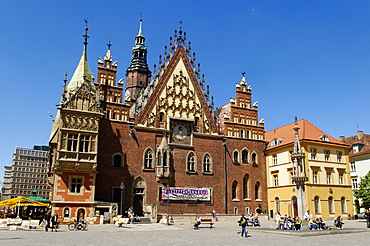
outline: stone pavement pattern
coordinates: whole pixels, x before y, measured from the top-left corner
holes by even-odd
[[[242,237],[238,233],[240,230],[236,222],[226,221],[216,222],[214,229],[204,228],[197,230],[192,229],[190,222],[184,222],[169,226],[155,223],[151,224],[142,224],[126,225],[121,228],[113,225],[91,225],[88,231],[69,231],[66,225],[62,225],[58,232],[46,232],[42,230],[26,231],[19,230],[15,231],[0,230],[0,245],[5,246],[20,245],[24,246],[29,245],[77,245],[126,245],[145,246],[168,245],[277,245],[352,245],[370,245],[370,229],[366,229],[365,224],[359,221],[352,221],[346,222],[347,232],[362,230],[366,232],[323,235],[319,235],[321,231],[312,232],[305,229],[301,233],[312,234],[312,236],[297,236],[281,233],[291,233],[288,231],[277,231],[270,228],[270,224],[261,227],[253,228],[248,228],[250,237],[246,238]]]

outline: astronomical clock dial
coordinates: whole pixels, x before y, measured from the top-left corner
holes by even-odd
[[[187,130],[186,126],[179,124],[181,125],[177,125],[174,129],[174,134],[175,138],[179,139],[183,139],[187,137],[188,129]]]
[[[171,133],[172,131],[171,138],[171,142],[174,142],[182,144],[189,144],[191,143],[190,139],[192,128],[192,123],[187,121],[176,120],[172,120],[171,123]]]

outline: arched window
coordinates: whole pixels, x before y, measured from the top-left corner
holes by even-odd
[[[275,199],[275,208],[276,212],[280,213],[280,200],[277,196]]]
[[[163,161],[161,153],[160,152],[158,153],[157,166],[161,167],[163,163],[161,162]]]
[[[187,171],[190,172],[195,172],[196,170],[196,168],[195,163],[196,165],[195,158],[195,154],[192,152],[190,152],[187,158]]]
[[[146,150],[144,154],[144,169],[153,169],[153,152],[151,148],[150,148]]]
[[[243,198],[245,199],[249,199],[249,176],[250,175],[246,174],[243,179]]]
[[[330,214],[334,213],[334,202],[333,197],[329,197],[328,200],[328,204],[329,212]]]
[[[315,214],[319,214],[320,212],[320,198],[317,196],[315,196],[314,200],[315,210]]]
[[[164,152],[163,155],[163,166],[166,167],[167,167],[167,152]]]
[[[343,214],[347,213],[346,208],[346,201],[345,197],[342,197],[341,200],[341,210],[342,214]]]
[[[115,154],[114,153],[112,160],[113,158],[112,163],[113,161],[112,166],[115,168],[122,168],[123,166],[123,155],[119,153]]]
[[[235,164],[239,164],[239,153],[236,149],[233,153],[233,163]]]
[[[237,199],[237,183],[235,180],[232,185],[232,199],[234,199],[232,200]]]
[[[242,152],[242,163],[247,164],[248,164],[248,151],[244,149]]]
[[[252,157],[252,163],[253,165],[257,165],[258,164],[257,161],[257,154],[255,153],[253,153],[251,157]]]
[[[258,181],[255,185],[255,199],[257,199],[255,200],[260,199],[260,184]]]
[[[70,208],[69,207],[65,207],[63,210],[63,218],[67,218],[71,217],[70,214]]]
[[[212,171],[211,164],[211,158],[209,154],[208,153],[204,156],[203,161],[203,172],[210,173]]]

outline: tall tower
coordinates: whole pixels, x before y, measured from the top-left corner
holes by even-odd
[[[295,117],[295,127],[292,129],[295,131],[294,146],[293,153],[292,151],[291,157],[293,168],[292,180],[296,185],[297,195],[298,217],[303,218],[306,208],[305,182],[308,181],[308,177],[306,176],[305,163],[305,155],[302,151],[300,143],[299,134],[299,130],[300,128],[298,126],[297,117]]]
[[[147,48],[145,44],[145,38],[142,34],[142,19],[140,19],[139,31],[135,39],[135,44],[132,49],[132,54],[131,63],[126,72],[126,84],[125,101],[135,101],[140,94],[141,90],[146,87],[151,76],[151,72],[148,67],[147,60]]]
[[[99,97],[102,109],[104,110],[106,119],[121,120],[127,120],[127,113],[121,109],[122,103],[123,83],[123,79],[120,79],[117,84],[116,79],[118,61],[112,62],[111,49],[111,45],[110,40],[107,44],[108,48],[105,55],[103,59],[98,58],[98,73],[96,85],[96,88],[99,92]]]
[[[90,70],[87,59],[87,51],[88,29],[86,26],[85,31],[83,52],[74,74],[68,84],[66,78],[61,101],[58,107],[58,111],[53,124],[49,144],[51,157],[50,158],[49,182],[52,187],[51,201],[54,211],[67,217],[85,218],[94,215],[95,187],[95,181],[97,170],[98,137],[99,131],[99,122],[103,114],[99,104],[97,92],[94,83],[94,77]]]

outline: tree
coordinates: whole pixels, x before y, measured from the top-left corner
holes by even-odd
[[[362,204],[361,207],[364,208],[369,209],[370,207],[370,171],[363,177],[361,177],[358,190],[354,190],[354,196],[357,198],[362,200]]]

